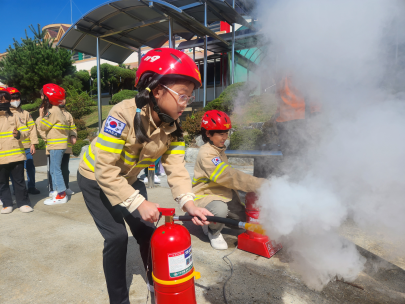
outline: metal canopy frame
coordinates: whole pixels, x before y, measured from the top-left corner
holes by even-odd
[[[252,11],[246,11],[245,0],[120,0],[118,1],[109,1],[95,8],[83,16],[70,27],[59,41],[58,46],[74,51],[85,53],[97,57],[97,71],[99,119],[99,129],[101,129],[101,97],[100,74],[100,60],[104,59],[119,63],[123,62],[134,52],[140,53],[140,48],[146,46],[152,48],[160,47],[169,41],[169,46],[175,48],[174,36],[178,35],[188,41],[196,36],[201,37],[204,43],[204,63],[207,62],[208,45],[215,41],[215,47],[222,49],[234,49],[235,38],[231,41],[209,29],[208,25],[217,21],[225,21],[233,26],[233,33],[235,28],[235,23],[241,24],[253,31],[253,26],[244,19],[240,13],[248,14]],[[207,99],[207,64],[204,64],[204,107]]]

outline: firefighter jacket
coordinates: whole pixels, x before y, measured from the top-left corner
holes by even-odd
[[[77,138],[77,132],[73,117],[72,116],[65,108],[61,108],[62,112],[66,118],[68,122],[69,127],[70,125],[68,140],[68,146],[65,152],[65,154],[72,154],[72,149],[71,136],[73,136]]]
[[[209,143],[205,143],[200,149],[197,158],[194,170],[193,185],[193,192],[196,196],[195,202],[197,206],[204,207],[214,200],[219,200],[226,203],[232,201],[233,191],[239,190],[246,192],[253,192],[257,191],[265,180],[265,179],[254,177],[233,168],[228,164],[228,160],[225,154],[226,148],[219,148]]]
[[[37,135],[36,125],[28,111],[24,110],[20,108],[21,107],[17,108],[10,107],[10,111],[14,114],[16,115],[20,118],[20,122],[24,123],[30,131],[30,136],[24,140],[23,139],[22,143],[25,149],[30,149],[31,145],[35,145],[39,143]]]
[[[42,138],[41,131],[46,133],[47,150],[67,149],[68,145],[68,138],[70,133],[71,127],[67,119],[60,108],[57,106],[53,106],[44,117],[37,119],[37,126]]]
[[[61,108],[62,112],[66,118],[70,127],[69,130],[67,149],[65,150],[65,154],[72,154],[72,143],[70,142],[71,136],[73,136],[77,137],[77,132],[73,117],[70,113],[63,108]],[[46,141],[46,132],[42,130],[38,129],[38,133],[43,140]],[[41,117],[38,117],[36,121],[37,126],[41,121]],[[49,155],[48,145],[47,144],[46,154]]]
[[[136,181],[139,173],[153,163],[162,155],[162,163],[166,173],[173,197],[182,207],[189,200],[193,200],[190,177],[185,167],[185,143],[179,141],[171,135],[177,128],[174,124],[170,125],[162,122],[158,128],[152,119],[150,105],[143,107],[141,111],[141,120],[146,132],[150,138],[150,142],[139,143],[135,135],[134,124],[134,119],[136,112],[135,99],[129,99],[115,105],[110,111],[109,115],[103,124],[100,134],[92,142],[88,150],[83,156],[78,171],[86,178],[97,181],[99,185],[112,205],[123,205],[132,213],[145,199],[139,192],[134,190],[131,185]]]
[[[20,117],[14,114],[10,115],[4,111],[0,111],[0,165],[20,161],[26,160],[26,156],[24,147],[22,143],[25,139],[29,137],[30,131]],[[13,135],[13,130],[16,129],[20,132],[20,137],[18,141]]]

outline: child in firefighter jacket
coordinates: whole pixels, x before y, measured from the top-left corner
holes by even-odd
[[[173,197],[183,210],[194,216],[193,222],[198,225],[208,224],[205,215],[212,215],[208,210],[194,206],[191,180],[185,165],[185,147],[178,119],[188,104],[194,100],[192,93],[194,89],[201,86],[201,79],[194,61],[181,51],[169,48],[153,49],[143,56],[136,74],[135,84],[139,92],[135,98],[118,103],[112,108],[100,131],[98,137],[94,139],[81,161],[78,174],[78,182],[86,204],[104,240],[103,263],[110,303],[129,303],[126,281],[126,265],[128,234],[125,223],[127,223],[139,245],[140,251],[144,266],[147,270],[147,282],[149,289],[153,292],[151,262],[149,250],[150,240],[155,227],[153,223],[159,218],[158,205],[148,200],[145,184],[138,179],[138,175],[161,156]],[[202,222],[196,216],[201,217]]]
[[[195,164],[193,182],[193,192],[196,196],[196,204],[207,209],[216,216],[223,217],[228,217],[244,221],[244,208],[236,191],[253,192],[259,189],[264,180],[242,172],[231,167],[225,154],[225,142],[228,137],[228,133],[231,128],[231,121],[227,114],[223,112],[215,110],[204,112],[201,125],[201,132],[203,140],[206,143],[201,147]],[[218,223],[212,223],[208,226],[204,226],[202,231],[207,234],[214,249],[228,249],[227,243],[220,232],[225,225]]]
[[[0,214],[10,214],[13,210],[13,202],[9,186],[9,182],[10,174],[13,174],[14,178],[15,193],[17,205],[21,212],[32,212],[31,204],[29,199],[24,176],[24,161],[26,158],[24,147],[22,143],[30,135],[30,131],[22,120],[17,115],[13,114],[10,110],[11,94],[4,88],[0,87],[0,194],[3,204],[3,208]]]
[[[41,91],[41,97],[43,100],[43,105],[39,108],[40,118],[37,122],[38,130],[46,133],[47,150],[50,154],[50,171],[52,178],[53,189],[56,191],[56,195],[51,196],[50,198],[44,201],[44,205],[53,205],[66,203],[68,199],[66,192],[66,187],[61,168],[63,157],[68,146],[70,131],[70,125],[67,119],[63,113],[60,107],[65,101],[65,93],[64,89],[54,84],[45,84]]]

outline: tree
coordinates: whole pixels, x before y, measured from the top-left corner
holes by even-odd
[[[83,90],[89,92],[90,90],[90,79],[91,77],[88,71],[84,70],[81,70],[76,73],[75,72],[75,77],[79,79],[81,82],[83,86]]]
[[[72,76],[73,75],[68,75],[64,77],[60,86],[65,89],[65,91],[71,90],[75,90],[82,93],[83,85],[81,81],[77,76],[77,73],[76,73]]]
[[[67,75],[72,75],[77,69],[72,65],[71,54],[68,50],[61,48],[53,48],[53,40],[44,39],[45,35],[38,23],[38,30],[35,30],[32,24],[29,28],[35,36],[33,38],[29,37],[26,30],[26,39],[22,38],[20,43],[14,39],[13,46],[9,46],[7,50],[8,54],[0,63],[0,81],[10,86],[18,88],[22,95],[29,100],[33,100],[39,96],[39,91],[45,83],[52,83],[61,84],[63,79]]]
[[[100,79],[102,92],[107,92],[107,91],[111,94],[119,91],[122,89],[127,89],[134,90],[134,83],[135,79],[136,69],[129,69],[111,65],[107,63],[103,63],[100,67],[101,81]],[[97,91],[97,68],[95,65],[91,70],[91,76],[94,80],[93,85],[93,89]]]

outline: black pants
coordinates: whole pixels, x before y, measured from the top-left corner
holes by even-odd
[[[104,238],[103,265],[110,301],[110,303],[117,304],[130,304],[129,299],[128,290],[126,282],[126,263],[128,236],[125,224],[125,221],[130,228],[133,235],[139,245],[141,255],[145,269],[148,264],[148,257],[150,249],[150,240],[155,228],[153,224],[142,220],[137,210],[131,214],[124,208],[120,206],[113,207],[96,181],[90,180],[84,177],[78,171],[78,176],[77,180],[88,209],[94,220],[97,227]],[[147,198],[146,186],[138,180],[131,186],[135,189],[139,190],[142,195]],[[151,259],[149,259],[149,264],[148,281],[152,284],[152,276],[151,278],[152,266]]]
[[[70,154],[66,154],[66,152],[63,156],[62,161],[61,168],[64,181],[66,188],[69,189],[69,177],[70,173],[69,168]],[[53,191],[52,177],[51,176],[49,168],[50,168],[50,155],[47,156],[48,162],[48,173],[47,171],[48,179],[48,187],[49,191]]]
[[[18,208],[25,205],[31,206],[30,199],[29,199],[25,181],[24,172],[24,161],[20,161],[7,164],[0,165],[0,196],[3,202],[3,207],[13,207],[13,202],[9,186],[9,179],[11,173],[14,181],[15,194]]]

